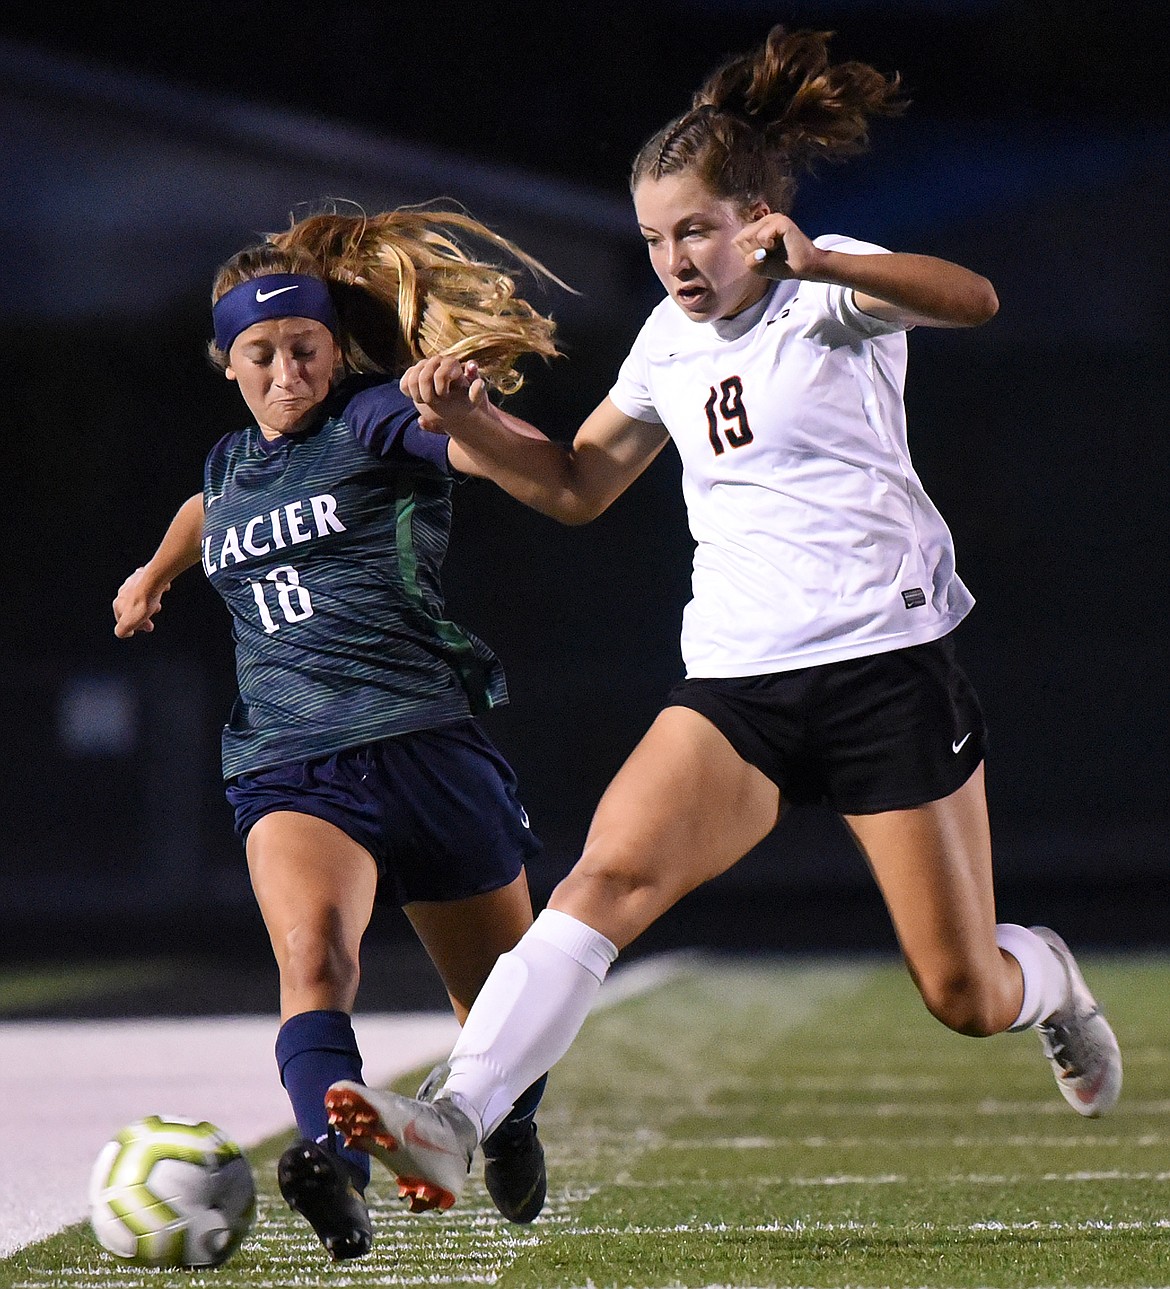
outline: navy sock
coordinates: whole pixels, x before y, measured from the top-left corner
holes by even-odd
[[[292,1016],[282,1026],[277,1037],[275,1050],[282,1083],[286,1088],[301,1136],[330,1148],[332,1138],[332,1147],[350,1166],[356,1184],[363,1190],[370,1177],[370,1157],[364,1152],[348,1148],[330,1128],[323,1098],[330,1085],[340,1079],[362,1082],[362,1061],[349,1016],[343,1011],[317,1010]]]
[[[485,1155],[491,1157],[492,1146],[505,1145],[511,1141],[526,1136],[529,1125],[534,1117],[545,1090],[548,1074],[541,1076],[522,1093],[505,1119],[483,1143]]]

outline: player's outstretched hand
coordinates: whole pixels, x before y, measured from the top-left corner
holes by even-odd
[[[138,633],[148,633],[154,630],[153,616],[160,611],[162,595],[171,588],[169,582],[159,586],[150,579],[145,567],[139,567],[121,585],[112,605],[115,619],[114,635],[119,638],[127,638]]]
[[[774,279],[799,279],[812,277],[823,254],[788,216],[771,213],[744,228],[734,240],[748,265],[763,276]]]
[[[474,361],[465,362],[450,356],[425,358],[407,370],[400,380],[400,388],[415,404],[419,412],[419,424],[424,430],[449,433],[456,428],[460,417],[487,404],[487,385]]]

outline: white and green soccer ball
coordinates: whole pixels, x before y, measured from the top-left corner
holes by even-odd
[[[256,1204],[252,1169],[236,1144],[212,1124],[173,1116],[151,1115],[129,1124],[101,1149],[92,1170],[89,1193],[91,1226],[103,1248],[131,1264],[155,1267],[194,1267],[219,1265],[234,1252],[250,1228]]]

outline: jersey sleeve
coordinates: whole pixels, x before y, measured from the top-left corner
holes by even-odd
[[[852,288],[832,284],[827,289],[827,310],[834,319],[851,330],[867,338],[894,334],[908,330],[905,326],[874,317],[864,312],[857,306]],[[837,235],[825,235],[815,239],[815,246],[847,254],[890,254],[888,248]]]
[[[647,327],[643,326],[630,351],[620,368],[615,383],[609,392],[609,400],[625,415],[637,420],[658,424],[662,424],[662,419],[655,407],[648,383],[646,355],[645,351]]]
[[[403,455],[427,462],[445,474],[450,473],[448,458],[448,436],[423,430],[418,423],[418,414],[414,404],[399,388],[397,382],[389,381],[363,388],[346,403],[343,415],[358,441],[382,459]]]

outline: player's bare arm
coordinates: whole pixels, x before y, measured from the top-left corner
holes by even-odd
[[[148,633],[154,630],[153,618],[160,611],[162,595],[169,589],[173,579],[199,561],[202,535],[204,507],[202,493],[197,493],[183,503],[171,522],[157,550],[148,563],[136,569],[121,585],[112,605],[115,618],[114,634],[119,638],[127,638],[137,633]]]
[[[969,327],[988,321],[999,310],[996,292],[988,279],[952,262],[932,256],[898,252],[886,254],[852,255],[817,247],[788,216],[769,213],[743,230],[737,241],[756,272],[770,278],[826,282],[852,288],[857,308],[874,317],[903,326]]]
[[[523,503],[565,524],[582,525],[597,517],[633,483],[659,453],[669,437],[662,426],[627,417],[607,398],[588,416],[569,447],[548,440],[538,429],[493,405],[475,368],[450,358],[430,358],[415,365],[402,377],[401,388],[415,401],[423,428],[447,433],[451,437],[450,464],[465,473],[488,478]]]

